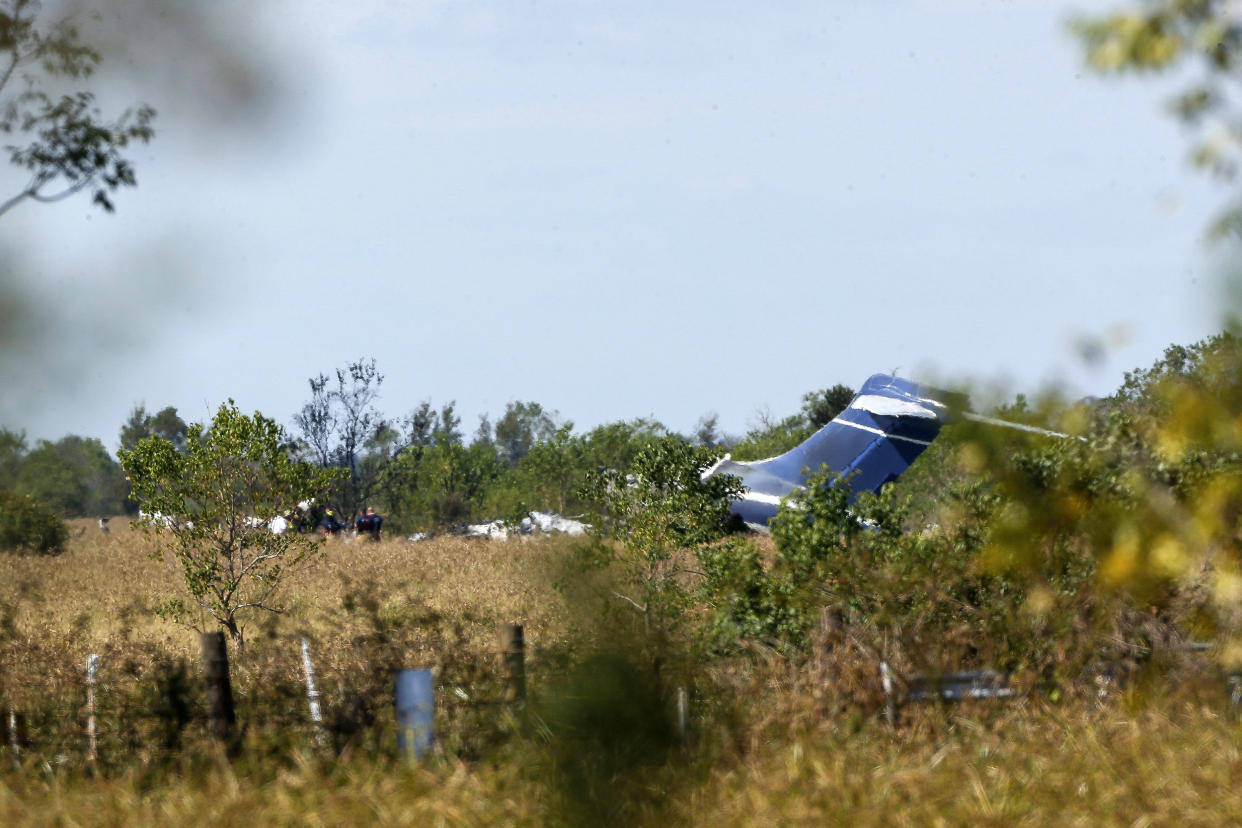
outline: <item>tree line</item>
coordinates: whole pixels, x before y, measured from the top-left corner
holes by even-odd
[[[369,504],[386,515],[386,525],[398,531],[440,531],[464,522],[520,516],[532,510],[578,515],[590,508],[581,492],[589,474],[600,469],[627,469],[640,448],[667,437],[692,445],[726,448],[742,459],[771,455],[797,444],[848,404],[853,392],[843,384],[805,394],[801,411],[779,419],[765,415],[741,440],[719,432],[716,414],[706,414],[689,435],[676,434],[656,419],[636,418],[608,423],[577,433],[573,423],[535,401],[511,401],[495,419],[484,413],[468,437],[453,400],[437,405],[426,399],[399,416],[386,415],[378,408],[384,379],[374,359],[361,359],[333,372],[308,379],[308,399],[293,415],[282,439],[290,456],[323,469],[340,469],[347,472],[333,482],[325,505],[347,522]],[[25,495],[63,518],[102,517],[137,513],[123,469],[98,438],[73,435],[30,443],[23,432],[0,428],[0,490]],[[120,453],[132,452],[143,438],[158,437],[183,454],[191,427],[172,406],[152,411],[141,403],[134,407],[118,433]]]
[[[345,519],[369,505],[386,512],[389,524],[403,531],[434,531],[482,519],[515,519],[533,510],[581,515],[594,504],[583,491],[591,474],[602,469],[627,469],[642,449],[664,439],[713,448],[729,448],[744,455],[769,450],[777,453],[795,445],[846,406],[853,392],[841,385],[805,394],[803,411],[779,421],[764,420],[740,441],[719,433],[716,414],[704,414],[690,435],[677,434],[652,417],[609,422],[584,432],[575,432],[573,423],[535,401],[510,401],[494,421],[485,413],[468,439],[453,400],[437,405],[426,399],[401,416],[388,417],[377,408],[384,379],[374,359],[361,359],[333,372],[308,379],[310,397],[292,419],[292,452],[322,468],[339,468],[347,472],[334,485],[329,498]]]

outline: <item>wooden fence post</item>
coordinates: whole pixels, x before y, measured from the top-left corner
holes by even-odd
[[[100,659],[99,654],[92,654],[88,657],[87,668],[88,690],[87,698],[88,718],[87,724],[88,746],[88,754],[87,759],[92,767],[97,763],[97,734],[96,701],[97,672]]]
[[[409,761],[415,761],[430,751],[434,744],[434,681],[431,669],[401,669],[395,677],[395,700],[398,752]]]
[[[504,688],[503,697],[506,702],[524,701],[526,693],[524,656],[525,652],[523,626],[516,624],[501,624],[499,631],[500,657]]]
[[[203,633],[201,638],[203,671],[206,687],[206,697],[210,724],[209,729],[211,734],[217,741],[228,744],[231,750],[234,746],[234,736],[236,721],[230,682],[228,660],[224,632]]]

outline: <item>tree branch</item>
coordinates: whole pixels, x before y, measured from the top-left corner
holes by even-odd
[[[246,608],[257,608],[276,614],[283,614],[284,610],[266,605],[261,601],[250,602],[239,604],[234,608],[234,612]]]
[[[239,581],[246,576],[249,571],[256,565],[262,561],[266,560],[277,559],[280,557],[280,552],[275,553],[263,554],[257,556],[244,566],[237,577]]]
[[[49,182],[50,178],[26,191],[30,198],[41,203],[55,203],[77,193],[92,183],[95,178],[93,174],[77,181],[61,192],[51,195],[44,195],[38,192],[38,188]]]
[[[620,593],[614,592],[614,596],[627,602],[634,606],[640,612],[646,613],[648,609],[647,606],[639,604],[632,599]]]
[[[28,189],[22,191],[0,204],[0,215],[2,215],[22,201],[32,195],[31,191]]]

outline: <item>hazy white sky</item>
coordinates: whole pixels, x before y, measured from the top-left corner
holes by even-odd
[[[0,241],[28,283],[49,301],[40,323],[51,335],[9,369],[0,422],[42,439],[73,433],[100,437],[111,448],[132,405],[176,406],[187,419],[204,419],[226,397],[287,423],[307,397],[307,377],[373,355],[385,375],[380,408],[396,418],[425,400],[457,400],[466,431],[513,399],[536,400],[580,426],[650,415],[681,431],[712,410],[728,432],[742,433],[760,408],[792,414],[804,392],[894,369],[918,380],[1005,382],[1017,392],[1060,382],[1073,394],[1108,394],[1126,370],[1150,364],[1169,343],[1189,343],[1220,328],[1211,252],[1201,234],[1226,195],[1188,170],[1186,137],[1160,107],[1167,84],[1090,76],[1065,26],[1068,11],[1113,8],[1122,0],[866,0],[803,3],[435,2],[289,0],[245,5],[257,14],[250,42],[262,43],[264,111],[212,119],[191,84],[134,87],[161,112],[156,142],[135,151],[140,187],[120,194],[112,217],[78,199],[50,207],[27,205],[0,222]],[[1106,355],[1089,366],[1079,356],[1081,342],[1103,343]]]

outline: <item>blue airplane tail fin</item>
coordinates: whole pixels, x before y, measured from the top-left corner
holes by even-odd
[[[747,490],[731,507],[746,524],[763,532],[778,511],[780,499],[805,485],[804,470],[817,471],[824,467],[844,477],[854,496],[863,491],[877,492],[886,483],[897,478],[923,452],[958,408],[964,407],[965,397],[880,373],[869,377],[847,408],[800,445],[780,455],[757,461],[732,461],[726,457],[704,475],[731,474],[740,477]]]

